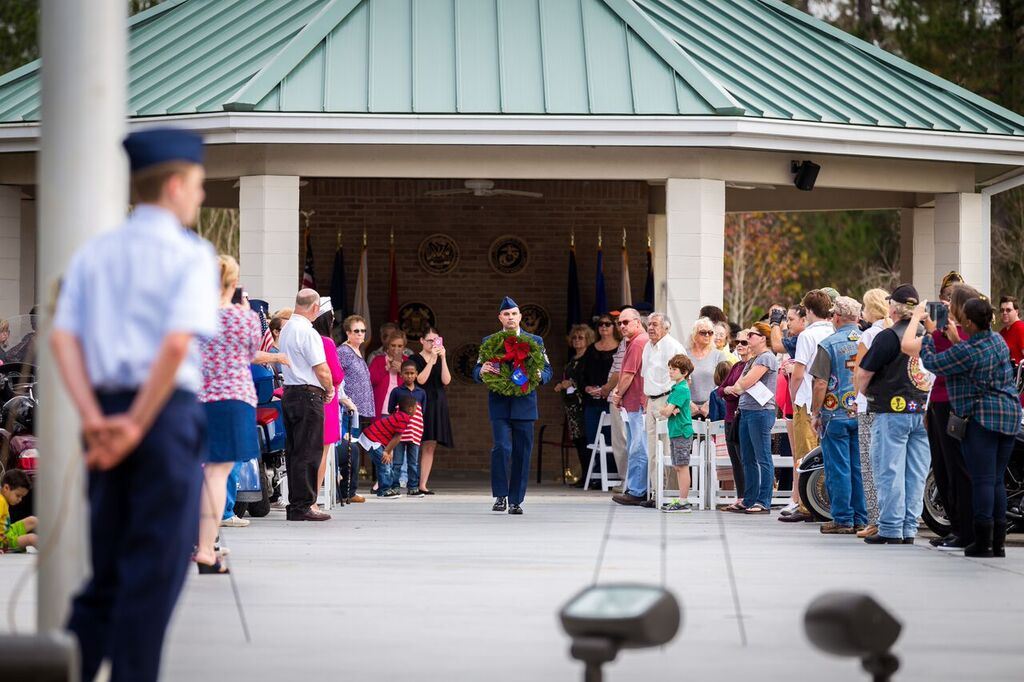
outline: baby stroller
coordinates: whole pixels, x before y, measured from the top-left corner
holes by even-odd
[[[241,518],[246,511],[252,517],[263,517],[269,514],[271,504],[280,498],[285,466],[285,430],[281,402],[274,397],[275,383],[275,373],[270,369],[257,365],[251,365],[251,371],[257,395],[256,423],[260,454],[258,468],[260,475],[258,491],[254,485],[246,485],[242,476],[234,512]]]

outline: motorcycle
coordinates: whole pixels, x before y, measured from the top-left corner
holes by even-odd
[[[831,521],[830,503],[825,483],[824,460],[819,446],[803,458],[799,467],[799,493],[802,501],[817,521]],[[1005,475],[1008,530],[1024,530],[1024,421],[1015,438],[1014,448]],[[929,470],[925,484],[922,517],[929,529],[941,537],[949,533],[952,527],[940,499],[933,472]]]

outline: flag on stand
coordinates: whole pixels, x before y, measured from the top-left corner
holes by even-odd
[[[569,255],[567,291],[567,306],[566,331],[569,332],[574,324],[580,323],[582,317],[579,284],[578,270],[574,246],[570,246]]]
[[[632,305],[633,301],[632,296],[629,270],[628,253],[625,242],[625,233],[623,239],[623,245],[621,250],[622,260],[621,302],[622,306]]]
[[[314,289],[316,288],[314,272],[314,263],[312,245],[309,230],[307,229],[305,235],[305,251],[304,268],[300,284],[300,288],[307,288]]]
[[[644,302],[648,303],[653,311],[655,302],[654,285],[653,260],[652,250],[649,244],[646,252],[647,268],[647,273],[644,291]]]
[[[399,310],[398,295],[398,288],[394,246],[393,241],[390,248],[389,259],[390,274],[389,295],[388,322],[398,323],[398,314]]]
[[[597,256],[597,261],[595,279],[595,295],[592,316],[596,317],[608,312],[608,308],[603,269],[603,249],[602,249],[599,235],[599,242]]]
[[[330,295],[333,307],[336,322],[339,323],[348,315],[347,301],[348,299],[344,258],[344,251],[339,234],[338,241],[332,272],[330,291]]]
[[[367,330],[365,340],[366,344],[370,341],[372,334],[368,297],[368,250],[364,243],[361,253],[360,264],[356,284],[355,294],[352,313],[361,316],[365,321]]]

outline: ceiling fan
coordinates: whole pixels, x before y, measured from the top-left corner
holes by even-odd
[[[495,189],[493,181],[485,179],[469,179],[464,182],[465,187],[461,189],[435,190],[426,191],[424,195],[434,197],[443,197],[467,194],[477,197],[484,197],[504,195],[513,196],[522,196],[536,198],[542,197],[543,193],[527,191],[506,189]]]

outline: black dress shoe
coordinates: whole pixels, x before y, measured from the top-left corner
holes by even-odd
[[[511,504],[508,509],[508,513],[511,515],[522,515],[524,512],[521,506],[517,504]]]
[[[506,511],[507,507],[507,497],[498,497],[492,507],[492,511],[497,512],[502,512]]]
[[[880,534],[875,535],[864,539],[864,543],[871,545],[894,544],[903,544],[904,542],[903,538],[899,538],[887,537]]]
[[[321,512],[309,510],[303,513],[290,513],[285,517],[289,521],[325,521],[331,519],[331,515]]]

